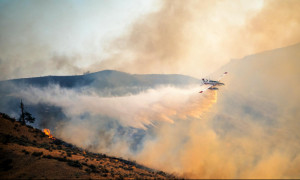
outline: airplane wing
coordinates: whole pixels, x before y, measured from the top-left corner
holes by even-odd
[[[198,93],[202,93],[214,85],[207,85],[209,86],[205,87],[206,88],[202,90]]]
[[[199,92],[200,93],[202,93],[214,85],[211,84],[209,85]],[[218,79],[217,81],[218,81],[224,77],[224,76],[228,74],[228,72],[224,72]]]
[[[228,72],[224,72],[218,79],[217,81],[218,81],[224,77],[224,76],[228,74]]]

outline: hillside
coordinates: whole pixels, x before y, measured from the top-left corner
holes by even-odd
[[[115,178],[122,179],[135,178],[152,179],[156,178],[165,179],[175,178],[174,177],[161,171],[157,171],[138,164],[134,162],[115,157],[107,156],[104,154],[91,153],[73,145],[58,139],[51,139],[40,130],[30,126],[22,125],[2,112],[0,115],[0,153],[1,159],[0,179],[7,179],[76,179],[74,178],[83,179]]]
[[[147,88],[152,88],[161,85],[167,85],[180,86],[199,83],[202,82],[198,79],[188,76],[176,74],[144,74],[146,75],[138,74],[131,74],[113,70],[104,70],[98,72],[87,74],[82,75],[66,76],[51,76],[37,77],[16,79],[3,81],[0,81],[0,89],[2,85],[4,87],[14,85],[19,87],[24,85],[29,86],[43,87],[47,86],[51,84],[56,84],[63,88],[80,88],[88,86],[90,88],[95,88],[99,90],[107,88],[133,87],[137,86]]]
[[[19,97],[22,91],[32,87],[41,89],[50,87],[51,90],[53,86],[57,86],[63,89],[72,90],[79,92],[92,92],[102,97],[109,97],[131,95],[138,94],[138,93],[159,87],[164,86],[183,87],[195,84],[200,84],[201,80],[189,76],[174,74],[146,74],[142,75],[136,74],[130,74],[122,72],[110,70],[106,70],[83,75],[65,76],[51,76],[27,78],[0,81],[0,112],[4,112],[10,115],[14,116],[16,107],[17,107],[20,100],[26,97]],[[40,112],[48,111],[47,119],[55,118],[56,119],[61,119],[65,116],[57,106],[48,106],[44,104],[40,104],[37,106],[33,105],[28,107],[31,112],[39,119],[43,117]]]

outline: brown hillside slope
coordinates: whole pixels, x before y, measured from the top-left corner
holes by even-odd
[[[88,152],[58,139],[53,140],[44,134],[41,130],[30,127],[31,126],[22,125],[4,114],[0,113],[0,179],[14,179],[18,178],[33,179],[72,179],[81,178],[88,179],[115,178],[120,179],[135,178],[152,179],[156,178],[165,179],[174,179],[174,176],[165,173],[161,171],[156,171],[133,162],[114,157],[110,157],[103,154],[99,154]]]

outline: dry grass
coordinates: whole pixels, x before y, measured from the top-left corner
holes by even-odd
[[[175,177],[161,171],[157,171],[143,166],[136,163],[119,158],[106,156],[105,154],[100,154],[84,151],[82,149],[58,139],[56,140],[49,139],[43,132],[38,129],[33,128],[29,126],[25,126],[0,114],[0,164],[1,162],[0,175],[0,179],[15,179],[17,178],[34,179],[104,179],[110,178],[111,179],[158,179],[174,179]]]

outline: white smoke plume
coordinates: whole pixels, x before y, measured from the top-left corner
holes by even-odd
[[[61,88],[57,85],[51,85],[45,88],[38,88],[34,87],[28,88],[21,92],[20,96],[25,97],[31,104],[46,103],[48,104],[62,107],[67,116],[72,117],[79,116],[85,113],[88,113],[92,115],[103,115],[120,120],[121,125],[145,129],[145,125],[151,125],[155,124],[155,121],[163,121],[173,123],[174,121],[172,118],[186,113],[181,113],[188,111],[193,106],[200,104],[199,98],[196,93],[199,89],[199,87],[194,87],[187,89],[180,89],[172,87],[164,87],[157,89],[151,89],[136,95],[132,95],[116,97],[102,97],[95,93],[87,90],[83,93],[77,92],[79,91]],[[188,115],[193,115],[193,112],[189,112]],[[186,119],[186,116],[182,116],[181,119]]]

